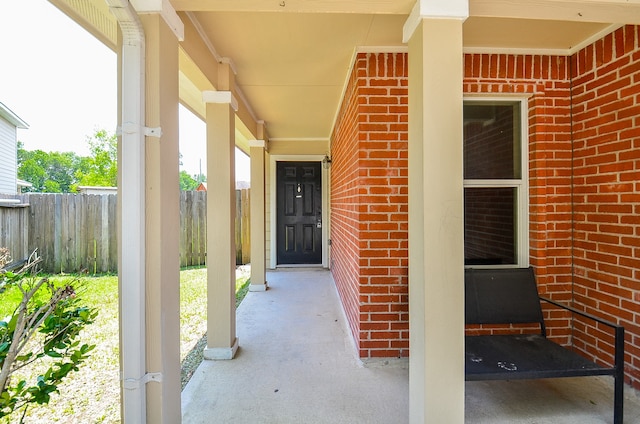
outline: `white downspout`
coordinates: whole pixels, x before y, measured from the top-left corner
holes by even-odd
[[[145,222],[145,135],[144,131],[145,109],[145,43],[144,30],[136,12],[128,0],[105,0],[119,23],[123,35],[122,52],[122,90],[121,99],[122,105],[121,152],[119,198],[120,206],[121,230],[119,241],[121,260],[119,274],[120,349],[122,390],[122,418],[125,423],[146,423],[146,383],[158,376],[146,374],[146,332],[145,289],[146,285]]]

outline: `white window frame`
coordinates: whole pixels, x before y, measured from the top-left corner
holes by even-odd
[[[484,265],[467,265],[466,268],[521,268],[529,266],[529,162],[528,135],[528,98],[520,97],[470,97],[464,96],[463,102],[471,101],[476,103],[485,102],[509,102],[518,103],[520,110],[520,131],[521,179],[484,180],[476,179],[464,179],[462,188],[516,188],[516,233],[516,264]]]

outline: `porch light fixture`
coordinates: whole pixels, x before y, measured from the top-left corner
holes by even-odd
[[[329,169],[331,165],[332,161],[331,157],[328,156],[328,154],[325,154],[325,156],[322,161],[323,166],[325,169]]]

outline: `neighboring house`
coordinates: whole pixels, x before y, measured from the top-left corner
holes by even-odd
[[[78,193],[83,194],[93,194],[97,195],[108,194],[117,194],[117,187],[92,186],[78,186],[77,189]]]
[[[148,117],[145,139],[135,131],[122,131],[122,222],[120,258],[128,271],[120,276],[122,289],[138,288],[122,298],[122,380],[130,382],[122,394],[126,419],[136,422],[139,411],[156,411],[150,422],[180,421],[178,337],[177,206],[178,156],[177,103],[184,103],[207,123],[207,228],[208,322],[207,359],[233,359],[238,347],[233,300],[234,149],[237,143],[251,156],[251,291],[267,290],[266,269],[300,265],[330,268],[361,359],[410,357],[410,414],[413,422],[460,423],[464,418],[464,266],[535,267],[541,293],[626,326],[626,381],[640,389],[640,195],[640,4],[633,0],[513,0],[281,1],[206,2],[174,0],[136,11],[125,1],[107,0],[118,16],[117,22],[102,0],[92,0],[90,9],[67,0],[51,0],[118,53],[122,63],[122,105],[134,109],[123,121],[137,129],[136,112]],[[611,361],[611,344],[593,345],[597,329],[561,315],[549,323],[553,339],[602,362]],[[138,382],[151,380],[148,370],[162,374],[162,388],[140,393]],[[117,46],[132,47],[145,39],[148,57]],[[140,61],[146,57],[146,86],[138,79]],[[143,98],[146,109],[133,107]],[[118,26],[128,29],[118,37]]]
[[[24,189],[30,188],[33,187],[33,184],[27,181],[19,179],[17,179],[17,193],[20,194],[22,193]]]
[[[250,187],[250,183],[246,181],[237,181],[235,185],[237,191],[238,190],[249,189]],[[197,186],[196,191],[207,191],[207,184],[206,182],[202,182]]]
[[[27,129],[28,125],[5,105],[0,102],[0,193],[5,194],[16,194],[18,186],[17,173],[17,128]]]

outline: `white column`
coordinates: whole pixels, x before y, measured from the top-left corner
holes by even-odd
[[[409,46],[409,229],[410,369],[410,420],[411,424],[426,423],[464,423],[464,293],[462,133],[462,89],[463,71],[462,26],[468,10],[467,0],[420,0],[405,26],[405,39]]]
[[[237,108],[236,100],[230,91],[208,91],[203,93],[203,99],[206,104],[207,154],[207,270],[208,277],[207,294],[207,346],[204,351],[205,359],[221,360],[234,358],[238,347],[238,340],[236,336],[235,295],[235,216],[236,212],[235,187],[235,112]]]
[[[251,262],[250,291],[265,291],[267,288],[265,262],[265,191],[265,158],[266,144],[265,140],[253,140],[249,142],[250,146],[251,176],[250,209]]]

